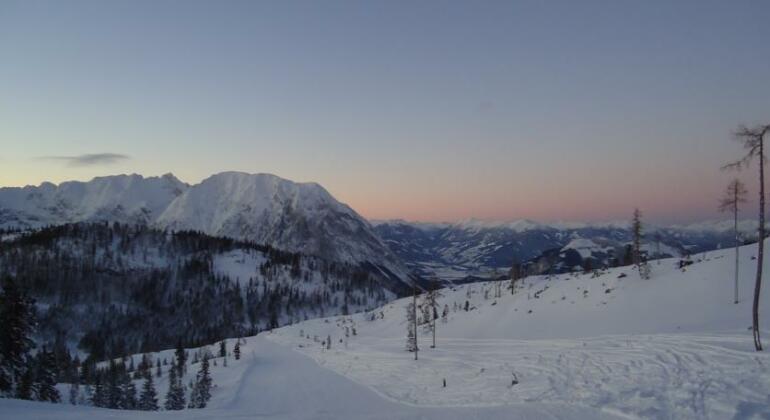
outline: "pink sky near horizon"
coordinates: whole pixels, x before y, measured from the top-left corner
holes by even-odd
[[[363,216],[371,220],[399,219],[428,222],[450,222],[468,219],[507,221],[521,219],[530,219],[543,222],[564,221],[594,222],[628,220],[634,208],[639,207],[647,220],[659,223],[686,223],[714,219],[725,219],[730,216],[716,212],[717,202],[727,182],[736,175],[744,180],[750,190],[749,202],[745,205],[741,218],[754,217],[756,191],[753,170],[737,173],[724,173],[714,166],[688,171],[661,169],[659,173],[619,173],[603,176],[588,172],[577,173],[568,178],[561,170],[517,182],[490,183],[486,178],[467,178],[462,174],[447,181],[432,176],[407,182],[408,173],[400,177],[347,176],[334,173],[314,179],[305,174],[294,177],[279,173],[277,175],[301,182],[312,181],[322,185],[339,200],[347,204]],[[42,180],[58,183],[72,179],[86,181],[95,176],[134,172],[127,163],[125,171],[109,171],[104,168],[75,168],[59,167],[49,162],[41,169],[24,175],[20,170],[0,173],[0,186],[38,185]],[[183,181],[195,184],[209,175],[196,175],[184,170],[174,172]],[[169,171],[144,171],[144,176],[156,176]],[[249,172],[276,172],[272,171],[245,170]]]
[[[438,10],[432,2],[159,2],[138,0],[131,2],[7,2],[0,6],[0,91],[7,100],[0,100],[0,186],[16,186],[123,173],[158,175],[171,172],[190,184],[221,171],[265,172],[300,182],[315,181],[367,218],[451,222],[459,219],[601,221],[626,220],[637,206],[651,222],[680,223],[729,217],[716,212],[717,202],[730,178],[740,175],[752,192],[743,217],[753,217],[756,197],[755,167],[738,175],[719,171],[722,164],[741,157],[742,148],[729,139],[738,125],[770,124],[770,56],[768,52],[770,2],[679,1],[675,2],[447,2]],[[129,159],[81,167],[42,158],[99,154],[125,154]]]

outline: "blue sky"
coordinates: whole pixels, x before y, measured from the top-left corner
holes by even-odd
[[[740,155],[742,149],[728,140],[737,124],[767,123],[770,119],[770,3],[762,1],[426,2],[200,2],[196,1],[48,2],[0,1],[0,186],[23,185],[128,172],[155,175],[170,172],[191,183],[220,171],[270,172],[297,181],[317,181],[367,217],[448,220],[472,217],[493,219],[598,220],[625,218],[636,205],[657,221],[680,222],[716,217],[715,202],[732,175],[719,172],[719,165]],[[117,153],[130,158],[82,166],[41,157]],[[753,187],[753,173],[740,174]]]

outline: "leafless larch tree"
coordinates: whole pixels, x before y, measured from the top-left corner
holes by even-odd
[[[747,168],[755,158],[759,158],[759,215],[757,267],[752,312],[752,317],[753,323],[752,328],[755,347],[757,351],[762,351],[759,328],[759,317],[758,312],[761,287],[763,259],[764,255],[765,221],[764,166],[766,158],[764,154],[764,138],[770,131],[770,125],[761,125],[750,128],[741,125],[734,135],[735,140],[741,143],[747,152],[745,156],[739,160],[731,163],[724,166],[723,169],[740,169]]]
[[[718,209],[722,212],[732,212],[734,219],[735,258],[734,279],[734,304],[739,303],[739,257],[740,237],[738,229],[738,214],[741,204],[746,202],[747,191],[744,185],[737,177],[728,186],[723,197],[720,201]]]

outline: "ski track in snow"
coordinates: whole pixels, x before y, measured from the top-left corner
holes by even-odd
[[[403,340],[369,338],[349,340],[347,349],[327,350],[297,337],[274,334],[267,336],[272,340],[295,346],[323,366],[345,375],[392,400],[419,406],[438,407],[496,406],[502,404],[535,403],[559,403],[585,405],[636,418],[740,418],[736,405],[761,406],[763,414],[770,417],[770,387],[769,356],[745,350],[746,337],[742,335],[672,335],[618,336],[565,340],[469,340],[457,339],[439,340],[437,349],[429,349],[427,337],[416,363],[403,349]],[[511,387],[514,372],[520,383]],[[441,387],[445,377],[448,387]]]
[[[216,384],[224,372],[238,383],[231,389],[216,389],[209,408],[201,410],[186,410],[174,412],[145,412],[101,409],[90,407],[80,407],[4,399],[0,399],[0,419],[70,420],[86,418],[127,420],[160,418],[193,420],[202,419],[279,419],[296,420],[325,419],[356,420],[417,419],[432,420],[503,419],[517,420],[538,419],[594,419],[607,420],[621,418],[614,414],[579,405],[538,403],[491,407],[418,407],[393,402],[333,371],[320,367],[311,359],[284,346],[272,342],[261,336],[249,341],[250,354],[239,361],[233,361],[228,368],[214,369]],[[234,395],[231,399],[223,398],[225,393]]]

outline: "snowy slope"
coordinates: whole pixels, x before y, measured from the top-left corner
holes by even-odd
[[[225,368],[221,357],[212,371],[216,386],[209,409],[169,413],[136,413],[78,407],[54,407],[47,404],[0,400],[0,412],[15,418],[66,419],[87,416],[94,418],[157,418],[378,419],[541,419],[646,418],[661,419],[761,419],[770,417],[770,353],[754,353],[750,331],[750,290],[756,246],[746,246],[741,252],[741,303],[732,304],[732,251],[726,250],[695,256],[693,265],[679,269],[674,258],[652,263],[653,278],[644,281],[628,266],[594,274],[572,274],[531,277],[521,282],[513,295],[503,287],[501,296],[495,297],[496,283],[478,283],[444,290],[439,303],[450,308],[446,321],[438,320],[436,349],[430,349],[430,334],[420,327],[418,362],[405,349],[405,298],[368,313],[307,321],[247,339],[240,362],[229,359]],[[762,295],[764,336],[768,337],[770,294]],[[158,381],[159,394],[164,394],[166,375]],[[171,359],[171,350],[152,356]],[[331,350],[322,344],[328,335],[332,338]],[[510,385],[515,373],[518,384]]]
[[[13,187],[0,188],[0,228],[37,228],[42,226],[87,221],[100,221],[105,220],[126,223],[148,223],[156,219],[176,197],[189,187],[169,173],[160,177],[144,177],[134,174],[102,177],[98,177],[88,182],[71,181],[62,183],[58,186],[51,183],[44,183],[39,186]]]
[[[741,254],[741,303],[732,304],[732,251],[724,250],[696,256],[694,264],[680,271],[674,258],[652,263],[653,277],[643,281],[631,267],[606,270],[599,275],[585,274],[529,277],[521,283],[513,296],[503,287],[502,296],[495,298],[496,283],[479,283],[446,289],[439,305],[451,308],[447,321],[437,323],[438,347],[430,350],[430,334],[420,327],[420,361],[414,362],[404,349],[406,331],[404,311],[409,298],[396,301],[372,313],[326,320],[314,320],[281,329],[268,338],[286,345],[291,345],[323,365],[373,389],[390,399],[423,406],[493,406],[504,404],[559,402],[591,407],[633,418],[751,418],[752,413],[770,417],[770,354],[754,352],[750,331],[750,299],[756,246],[746,246]],[[770,293],[763,293],[761,322],[768,337]],[[326,351],[311,338],[332,335],[333,351]],[[345,338],[345,328],[355,326],[357,335]],[[509,387],[514,372],[521,384]],[[467,300],[470,311],[463,310]]]
[[[222,358],[216,358],[217,366],[210,367],[215,386],[209,407],[199,410],[148,412],[101,409],[84,406],[57,405],[5,399],[0,399],[0,418],[45,420],[106,419],[183,419],[187,420],[208,419],[245,420],[249,419],[302,420],[384,420],[397,419],[452,420],[481,419],[518,420],[534,419],[605,420],[623,418],[594,408],[563,404],[531,403],[492,407],[425,407],[403,404],[386,398],[369,388],[320,366],[311,359],[261,337],[250,338],[242,347],[243,357],[238,362],[229,357],[228,366],[224,368]],[[155,381],[161,399],[167,387],[167,376],[164,370],[164,376]],[[192,364],[183,382],[192,378],[197,367]],[[160,357],[171,358],[171,352],[167,352]]]

